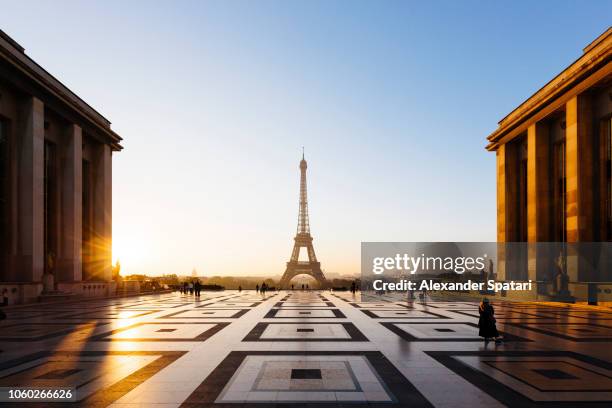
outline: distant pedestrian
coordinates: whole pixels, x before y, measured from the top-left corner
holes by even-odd
[[[420,300],[425,301],[427,300],[427,290],[425,289],[424,288],[419,296]]]
[[[256,292],[259,293],[259,286],[260,285],[256,284]]]
[[[7,316],[6,315],[3,310],[0,309],[0,321],[5,320]],[[1,353],[3,351],[1,350],[0,350]]]
[[[242,287],[239,285],[238,289],[239,293],[242,291]]]
[[[487,298],[483,298],[483,299],[479,306],[479,315],[480,315],[478,324],[479,330],[479,336],[483,337],[486,343],[492,339],[494,339],[497,344],[501,343],[502,339],[496,327],[496,320],[494,316],[494,309]]]

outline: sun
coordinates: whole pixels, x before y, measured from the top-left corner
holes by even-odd
[[[113,265],[119,260],[121,267],[120,274],[124,276],[130,274],[143,273],[146,262],[151,249],[147,238],[135,233],[120,233],[113,235],[112,252]]]

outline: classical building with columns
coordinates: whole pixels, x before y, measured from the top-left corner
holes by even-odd
[[[527,242],[526,250],[499,256],[498,275],[500,279],[530,279],[541,282],[539,293],[543,295],[552,293],[550,287],[555,285],[552,276],[559,263],[554,250],[541,254],[546,245],[530,245],[534,243],[561,243],[569,249],[563,265],[574,296],[591,298],[593,292],[610,293],[611,271],[601,267],[601,261],[595,268],[589,256],[575,256],[581,249],[585,253],[594,246],[590,243],[612,242],[612,27],[585,47],[579,58],[501,120],[497,129],[488,138],[487,150],[495,152],[497,165],[497,239],[500,243]]]
[[[0,290],[10,303],[24,303],[47,297],[79,295],[100,296],[114,293],[115,289],[111,274],[111,232],[112,154],[121,150],[120,137],[111,129],[109,121],[29,57],[21,46],[0,30]]]

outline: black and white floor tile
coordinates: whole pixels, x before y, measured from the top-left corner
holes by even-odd
[[[75,389],[77,404],[66,406],[117,407],[213,407],[226,408],[253,407],[414,407],[595,407],[612,405],[612,313],[608,308],[530,303],[495,303],[498,328],[504,338],[503,344],[485,343],[478,335],[478,304],[467,301],[404,300],[391,296],[354,295],[348,292],[286,291],[261,296],[253,291],[223,291],[196,296],[177,293],[5,309],[8,319],[0,323],[0,387],[67,387]]]

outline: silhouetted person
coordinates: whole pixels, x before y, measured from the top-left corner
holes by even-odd
[[[310,285],[306,284],[306,289],[309,290],[309,286]]]
[[[480,278],[481,282],[487,282],[488,278],[488,273],[484,268],[480,270]]]
[[[293,290],[294,290],[294,286],[292,283],[291,288]]]
[[[199,281],[196,281],[194,285],[195,292],[195,296],[198,297],[200,296],[201,289],[201,285]]]
[[[6,315],[3,310],[0,309],[0,321],[5,320],[7,316]],[[1,350],[0,350],[1,353],[3,351]],[[8,302],[8,298],[6,298],[7,300]]]
[[[494,316],[494,309],[487,298],[483,298],[483,299],[479,306],[479,315],[480,315],[478,324],[479,330],[479,336],[483,337],[486,343],[492,339],[495,339],[495,343],[501,343],[502,340],[496,327],[496,320]]]
[[[259,293],[259,286],[257,283],[256,288],[256,292]]]
[[[239,293],[242,291],[242,287],[239,285],[238,289]]]
[[[422,301],[426,301],[427,294],[427,290],[425,289],[423,289],[421,295],[420,293],[420,298]]]

